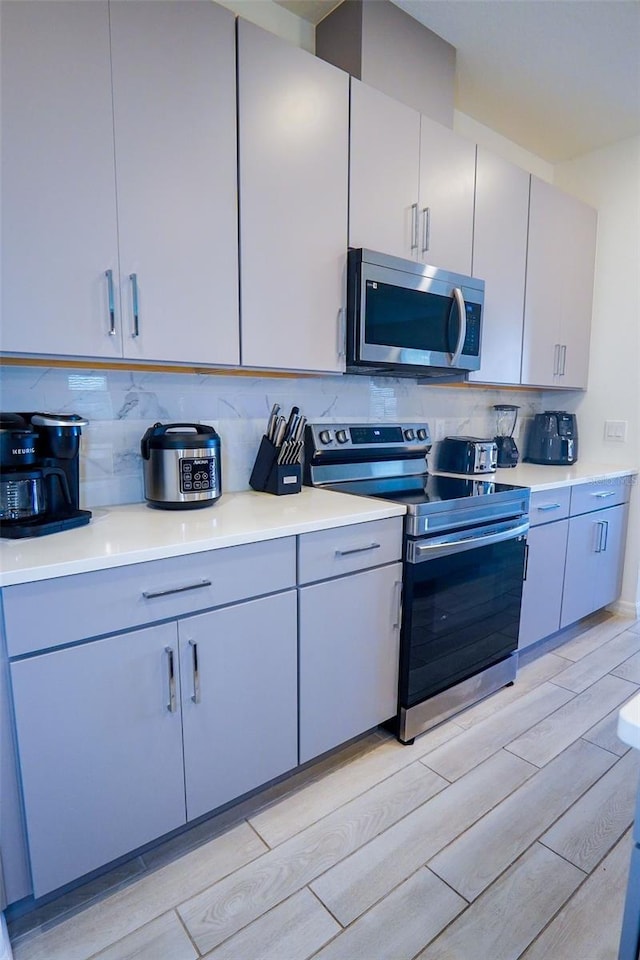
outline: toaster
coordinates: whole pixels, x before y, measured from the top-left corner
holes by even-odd
[[[440,442],[437,456],[436,469],[440,471],[465,474],[472,474],[487,473],[495,471],[497,466],[497,446],[495,442],[472,437],[446,437]]]

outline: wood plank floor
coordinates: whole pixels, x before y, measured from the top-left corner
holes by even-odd
[[[525,656],[515,683],[404,747],[380,730],[75,891],[9,922],[15,960],[443,960],[616,960],[640,766],[640,752],[630,751],[616,737],[617,710],[640,689],[640,622],[611,616],[595,618],[568,632],[564,643]]]

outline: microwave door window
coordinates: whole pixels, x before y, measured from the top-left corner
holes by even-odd
[[[458,333],[458,320],[454,302],[451,297],[398,287],[390,284],[368,281],[367,286],[367,295],[365,339],[367,343],[404,349],[450,354]]]

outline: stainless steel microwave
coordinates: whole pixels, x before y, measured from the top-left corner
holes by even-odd
[[[384,373],[388,375],[463,379],[466,372],[480,369],[484,281],[364,249],[351,249],[348,254],[347,325],[347,371],[361,373]]]

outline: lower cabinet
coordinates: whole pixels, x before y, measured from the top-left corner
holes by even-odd
[[[12,690],[18,758],[33,896],[39,898],[287,773],[301,763],[368,730],[396,713],[401,577],[402,518],[391,518],[278,539],[8,587],[1,594]]]
[[[182,708],[187,821],[194,819],[290,770],[297,765],[297,661],[296,638],[297,603],[295,589],[285,593],[209,612],[180,622],[179,627],[182,689]]]
[[[571,518],[569,525],[565,578],[560,626],[564,627],[616,600],[620,592],[625,543],[627,508],[626,503]]]
[[[11,669],[34,895],[38,897],[125,854],[288,771],[297,765],[297,723],[296,592],[292,590],[190,618],[75,646],[14,662]]]
[[[34,896],[39,897],[185,823],[177,625],[170,623],[55,651],[12,663],[11,669],[25,812]]]
[[[523,649],[615,601],[620,594],[625,548],[629,487],[625,477],[535,492],[531,495],[530,512],[531,527],[528,536],[528,555],[523,593],[518,649]]]
[[[525,578],[523,588],[521,614],[518,645],[521,650],[541,639],[559,630],[562,602],[566,549],[569,521],[566,519],[530,528],[527,540],[527,557]]]
[[[401,563],[389,565],[304,587],[300,591],[299,647],[300,697],[300,763],[305,762],[395,716],[397,709],[399,647]]]

